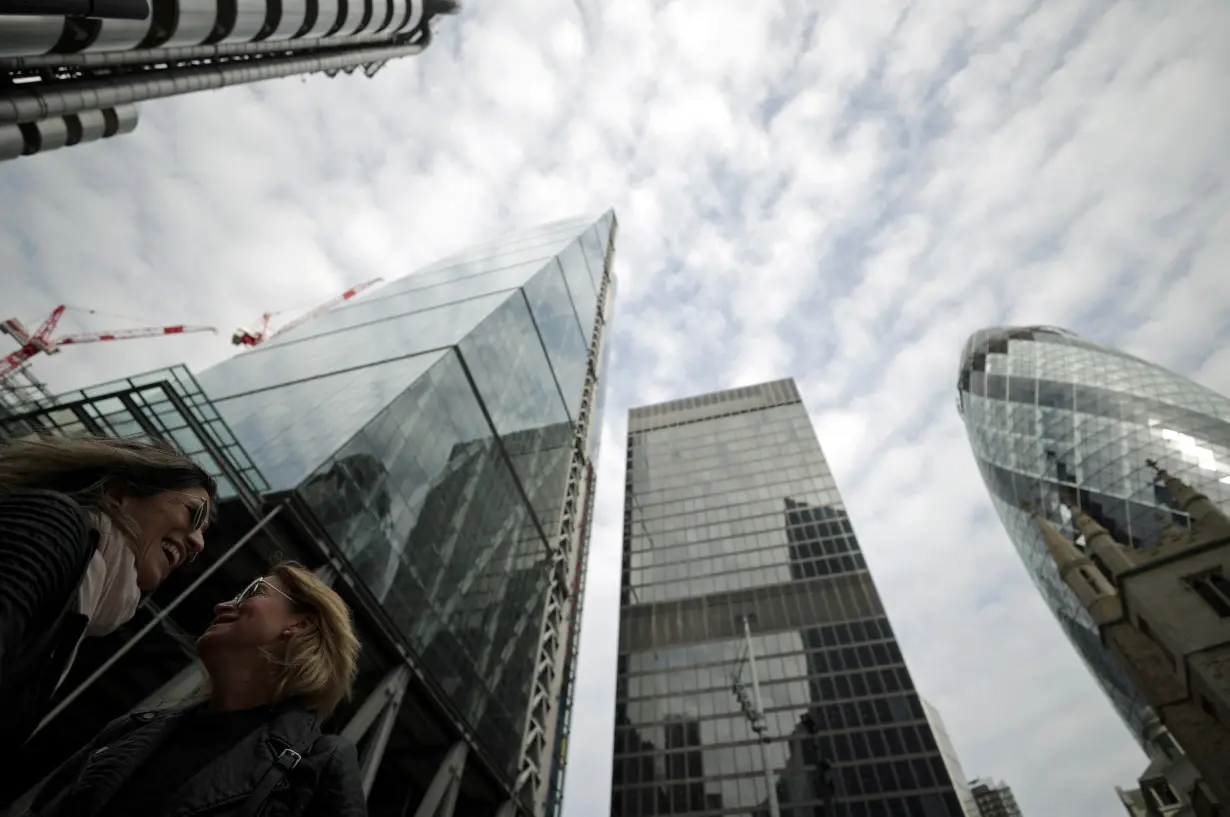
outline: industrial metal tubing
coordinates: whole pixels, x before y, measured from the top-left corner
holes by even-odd
[[[0,99],[0,125],[39,121],[47,118],[198,91],[215,89],[250,82],[349,67],[418,54],[424,49],[420,44],[364,49],[331,56],[275,58],[242,65],[200,66],[183,69],[168,69],[151,73],[79,82],[41,89],[28,85],[11,88],[8,98]]]
[[[147,20],[150,15],[150,9],[146,0],[0,0],[0,15],[47,16],[62,16],[105,19]]]
[[[113,118],[109,124],[107,113],[102,110],[94,110],[41,120],[35,123],[0,125],[0,161],[47,152],[62,147],[83,144],[128,133],[135,129],[138,119],[137,110],[132,104],[109,110]]]
[[[291,39],[219,44],[102,52],[86,52],[71,54],[52,54],[23,57],[0,58],[0,70],[71,67],[103,67],[147,63],[174,62],[179,60],[296,50],[306,48],[330,48],[391,41],[392,33],[379,33],[296,40]]]

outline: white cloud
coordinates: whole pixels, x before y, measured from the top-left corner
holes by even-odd
[[[609,776],[624,416],[628,406],[790,374],[799,379],[920,687],[942,710],[969,773],[1006,778],[1029,814],[1119,815],[1112,786],[1133,780],[1144,761],[1050,617],[992,514],[953,406],[956,357],[968,331],[1012,320],[1066,325],[1229,391],[1229,190],[1230,111],[1219,103],[1230,64],[1230,11],[1212,0],[1165,4],[1092,0],[809,3],[804,0],[471,3],[422,57],[391,64],[375,79],[310,77],[145,104],[135,134],[0,168],[0,246],[5,270],[4,310],[32,320],[61,301],[155,321],[213,323],[225,332],[267,310],[303,306],[377,274],[390,279],[486,235],[613,204],[621,220],[614,358],[568,790],[569,815],[605,814]],[[224,338],[189,337],[74,348],[38,365],[51,384],[64,388],[184,360],[199,367],[230,353]],[[101,328],[120,319],[75,316],[73,325]],[[1057,751],[1083,762],[1054,765]]]

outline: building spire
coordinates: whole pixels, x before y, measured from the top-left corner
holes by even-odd
[[[1032,517],[1052,558],[1058,567],[1060,575],[1098,624],[1108,623],[1119,617],[1120,608],[1116,590],[1087,555],[1083,553],[1030,503],[1022,501],[1022,506]]]
[[[1102,525],[1073,501],[1064,502],[1071,513],[1075,527],[1085,539],[1088,548],[1101,562],[1105,569],[1109,571],[1113,580],[1126,571],[1136,566],[1139,562],[1133,551],[1116,541]]]
[[[1168,472],[1154,460],[1148,459],[1145,463],[1155,471],[1157,478],[1162,481],[1181,509],[1192,517],[1193,531],[1196,539],[1221,535],[1230,535],[1230,519],[1215,506],[1205,495]]]

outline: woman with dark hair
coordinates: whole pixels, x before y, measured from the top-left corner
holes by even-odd
[[[366,817],[366,807],[356,749],[350,740],[321,733],[321,724],[349,692],[356,676],[359,647],[348,608],[335,591],[299,564],[284,562],[250,583],[232,599],[215,606],[215,619],[195,645],[207,677],[207,690],[195,701],[175,708],[133,713],[114,720],[54,773],[36,797],[26,817],[127,817],[163,815],[181,817]]]
[[[81,638],[109,635],[132,618],[144,595],[156,589],[170,573],[201,553],[216,494],[216,483],[205,470],[167,445],[100,438],[45,438],[0,443],[0,743],[12,748],[23,743],[47,711],[72,662]]]

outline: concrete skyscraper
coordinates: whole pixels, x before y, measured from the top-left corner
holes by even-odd
[[[0,161],[128,133],[138,124],[135,102],[304,73],[349,74],[359,68],[370,77],[388,61],[420,53],[430,43],[432,18],[457,9],[453,0],[153,0],[0,0]]]
[[[979,817],[1022,817],[1021,812],[1011,789],[1007,784],[986,779],[980,779],[971,782],[971,791],[978,810]]]
[[[54,406],[0,420],[0,437],[90,433],[169,439],[219,477],[222,499],[205,554],[162,586],[130,626],[99,644],[84,644],[79,665],[64,683],[69,695],[26,749],[18,779],[36,781],[108,719],[130,708],[184,699],[202,680],[191,656],[192,635],[205,630],[213,607],[278,557],[295,558],[330,578],[354,609],[364,647],[355,698],[328,723],[359,743],[370,815],[484,816],[551,815],[559,811],[594,484],[595,461],[605,386],[605,333],[613,302],[614,213],[564,221],[475,247],[406,276],[194,376],[180,367],[56,397]]]
[[[1088,611],[1061,578],[1027,506],[1035,509],[1069,539],[1078,535],[1069,506],[1082,508],[1120,543],[1151,552],[1168,528],[1190,529],[1192,520],[1151,465],[1153,461],[1224,507],[1230,499],[1230,400],[1159,366],[1091,342],[1060,328],[1036,326],[995,328],[976,332],[964,346],[958,371],[957,398],[973,451],[997,513],[1045,600],[1121,716],[1151,757],[1165,757],[1172,751],[1171,740],[1118,661],[1106,648]]]
[[[966,778],[963,768],[939,710],[926,699],[922,699],[923,708],[930,726],[934,734],[940,751],[965,817],[980,817]]]
[[[828,814],[837,817],[907,814],[962,817],[961,806],[819,444],[793,380],[783,380],[632,409],[629,415],[611,817],[687,814],[721,815]]]

